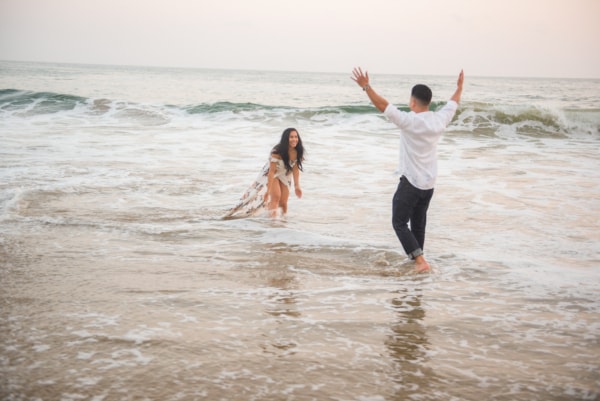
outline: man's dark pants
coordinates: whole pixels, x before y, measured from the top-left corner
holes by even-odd
[[[424,247],[427,212],[434,190],[422,190],[413,186],[403,175],[399,183],[393,198],[392,225],[407,255],[412,259],[422,254]]]

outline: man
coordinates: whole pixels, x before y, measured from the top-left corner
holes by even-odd
[[[399,127],[401,132],[399,170],[402,175],[393,199],[392,224],[397,236],[408,256],[415,261],[417,272],[424,272],[431,269],[423,254],[427,212],[433,194],[437,171],[437,143],[456,112],[463,88],[464,74],[462,70],[459,74],[456,91],[443,108],[434,112],[429,110],[433,92],[426,86],[421,84],[413,86],[409,104],[410,112],[401,111],[375,92],[369,83],[369,75],[360,68],[354,68],[352,78],[367,94],[373,105],[391,121]]]

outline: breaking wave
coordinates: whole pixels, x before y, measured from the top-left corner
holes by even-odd
[[[143,104],[111,99],[95,99],[66,94],[47,92],[37,92],[3,88],[0,92],[0,115],[3,120],[47,119],[65,118],[86,119],[101,117],[112,123],[138,125],[163,125],[171,123],[175,118],[214,118],[249,119],[256,120],[273,118],[273,115],[298,120],[312,120],[325,123],[330,119],[334,123],[345,117],[381,116],[372,105],[364,104],[348,104],[303,108],[253,103],[220,102],[185,105]],[[508,129],[518,134],[542,136],[557,136],[600,135],[600,109],[547,109],[526,105],[520,106],[464,102],[460,107],[451,130],[479,134],[496,134]],[[434,102],[431,107],[434,111],[443,106],[444,102]],[[407,105],[399,105],[400,109],[408,111]]]

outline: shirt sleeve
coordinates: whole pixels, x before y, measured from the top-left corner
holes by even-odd
[[[435,113],[443,117],[444,121],[444,125],[447,126],[451,122],[453,117],[456,112],[458,107],[458,103],[453,100],[449,100],[440,110]]]
[[[400,110],[395,106],[389,103],[383,113],[389,120],[399,127],[402,127],[404,122],[405,122],[408,115],[409,114]]]

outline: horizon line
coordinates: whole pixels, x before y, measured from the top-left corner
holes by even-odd
[[[59,65],[75,65],[93,67],[112,67],[168,69],[195,70],[214,70],[237,71],[260,72],[287,73],[331,74],[346,74],[342,71],[297,70],[258,68],[249,68],[215,67],[182,66],[155,64],[150,65],[142,64],[110,63],[75,62],[63,61],[17,60],[0,59],[0,62],[15,63],[52,64]],[[477,74],[473,75],[469,74],[470,77],[483,78],[498,78],[521,79],[556,79],[579,80],[599,80],[600,76],[596,77],[552,76],[514,75],[501,75]],[[447,77],[454,76],[454,74],[413,73],[400,73],[382,72],[377,75],[417,76]]]

